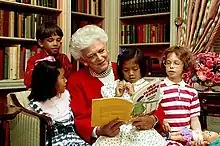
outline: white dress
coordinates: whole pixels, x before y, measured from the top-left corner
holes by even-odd
[[[119,134],[113,137],[100,136],[93,145],[94,146],[169,146],[167,145],[172,146],[173,144],[171,142],[167,141],[154,129],[153,128],[148,130],[136,130],[136,128],[131,125],[132,124],[126,125],[125,124],[120,127],[120,130]],[[108,83],[104,85],[101,89],[102,96],[105,97],[114,97],[115,95],[115,89],[118,81],[113,82],[115,83]],[[143,78],[134,83],[134,90],[136,91],[142,87],[143,83],[148,82]],[[125,91],[123,97],[129,100],[131,100],[131,98],[129,94]],[[173,145],[179,146],[181,146],[181,144],[176,143]]]

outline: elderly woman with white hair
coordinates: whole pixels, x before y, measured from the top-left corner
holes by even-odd
[[[104,30],[98,26],[92,25],[87,25],[82,28],[78,29],[72,36],[70,44],[70,50],[72,55],[75,59],[80,61],[85,67],[76,72],[72,73],[70,77],[68,78],[67,87],[71,95],[71,107],[73,111],[75,117],[74,121],[75,121],[76,130],[81,137],[86,141],[91,144],[95,141],[97,137],[102,136],[113,137],[117,135],[120,131],[120,127],[123,123],[116,119],[104,126],[98,127],[91,127],[91,113],[92,99],[98,98],[102,98],[101,93],[101,88],[105,83],[112,82],[117,79],[117,67],[116,63],[111,63],[108,56],[108,52],[107,45],[108,37]],[[157,120],[152,114],[151,116],[138,117],[133,120],[133,126],[137,125],[143,129],[151,129]],[[156,115],[159,115],[163,113],[160,113]]]

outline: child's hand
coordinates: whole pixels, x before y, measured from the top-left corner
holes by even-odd
[[[115,96],[121,97],[123,94],[125,90],[124,82],[120,81],[116,83],[118,84],[117,85],[115,91],[116,95]]]
[[[164,119],[163,124],[162,126],[164,131],[166,132],[170,132],[171,130],[171,129],[168,122],[165,120]]]
[[[125,87],[127,90],[129,95],[130,93],[131,97],[135,92],[134,89],[134,85],[132,83],[128,82],[125,83]]]

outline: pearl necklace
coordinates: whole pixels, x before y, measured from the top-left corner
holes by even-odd
[[[89,73],[94,77],[99,78],[103,78],[107,76],[111,73],[112,69],[111,63],[110,63],[107,70],[99,74],[96,73],[89,68]]]

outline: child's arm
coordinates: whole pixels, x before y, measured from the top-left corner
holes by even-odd
[[[194,94],[195,94],[191,100],[190,111],[190,129],[195,130],[201,130],[201,125],[198,117],[200,114],[200,105],[198,96],[198,92],[195,90],[194,89]]]
[[[194,130],[201,130],[201,125],[198,117],[191,117],[191,129]]]

